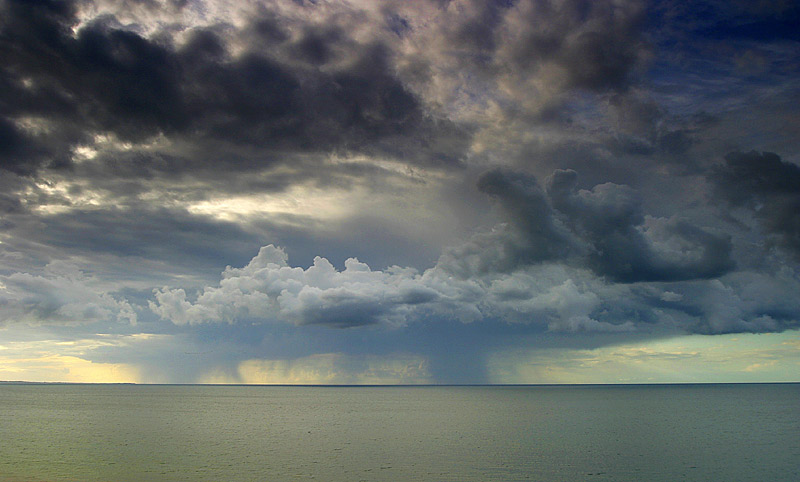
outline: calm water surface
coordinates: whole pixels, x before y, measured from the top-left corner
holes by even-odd
[[[681,481],[800,481],[800,384],[750,385],[460,387],[307,387],[91,385],[0,385],[0,482],[290,481],[313,479],[327,481]]]

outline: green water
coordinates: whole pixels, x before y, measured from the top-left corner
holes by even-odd
[[[570,386],[520,387],[274,387],[252,386],[16,385],[0,385],[0,481],[28,482],[263,481],[315,480],[330,481],[569,481],[574,480],[665,481],[688,480],[761,481],[800,481],[800,384],[778,385]]]

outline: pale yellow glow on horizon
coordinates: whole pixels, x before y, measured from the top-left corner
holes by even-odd
[[[86,354],[94,349],[130,346],[139,343],[153,341],[166,341],[169,335],[143,333],[128,335],[101,334],[92,337],[70,340],[41,339],[37,340],[4,342],[0,347],[0,380],[5,381],[88,383],[141,383],[150,381],[151,377],[145,379],[144,374],[139,367],[128,363],[108,363],[94,362],[86,358]]]
[[[0,355],[0,380],[19,381],[54,382],[81,383],[138,383],[142,380],[140,371],[137,367],[127,364],[98,363],[73,356],[51,354],[27,358],[11,358]]]
[[[487,362],[491,383],[684,383],[731,382],[800,382],[800,330],[781,333],[722,335],[707,336],[689,335],[669,339],[637,342],[592,349],[552,349],[509,350],[493,354]]]

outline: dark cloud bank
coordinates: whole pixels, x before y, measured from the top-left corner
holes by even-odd
[[[167,34],[147,38],[107,17],[98,17],[76,30],[79,2],[43,1],[39,2],[5,1],[3,5],[2,37],[4,118],[0,124],[5,168],[19,174],[32,174],[42,167],[69,167],[70,160],[64,156],[71,146],[85,141],[94,133],[112,133],[123,141],[137,142],[160,135],[193,142],[231,145],[231,149],[260,148],[279,152],[296,150],[318,152],[341,150],[403,156],[408,162],[410,152],[396,152],[395,145],[415,142],[414,157],[421,163],[439,165],[456,164],[465,133],[448,121],[431,117],[419,100],[391,71],[389,49],[377,41],[358,44],[334,24],[322,32],[310,26],[292,37],[272,18],[255,19],[242,30],[223,38],[224,26],[188,29],[181,45]],[[45,136],[23,132],[11,121],[26,116],[43,117]],[[233,56],[225,40],[246,42],[246,50]],[[191,164],[182,168],[202,169],[209,160],[193,158]],[[247,158],[237,168],[246,168],[257,159]],[[219,162],[231,162],[231,155]]]

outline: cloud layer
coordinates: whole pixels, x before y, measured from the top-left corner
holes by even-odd
[[[65,340],[143,332],[165,336],[136,354],[122,346],[88,349],[100,364],[172,368],[153,380],[245,379],[238,369],[245,365],[253,376],[292,377],[321,362],[337,380],[358,380],[347,372],[399,373],[420,361],[408,377],[421,380],[488,380],[492,355],[532,344],[549,349],[586,349],[682,334],[763,333],[798,329],[800,278],[800,123],[793,107],[800,101],[800,40],[795,29],[800,9],[790,2],[516,0],[325,1],[230,1],[0,0],[0,330],[10,333],[31,326]],[[205,354],[202,361],[169,358],[183,352]]]
[[[416,269],[394,266],[378,272],[354,258],[346,259],[343,270],[337,270],[328,259],[317,257],[309,268],[290,267],[285,250],[267,245],[243,268],[226,268],[218,286],[204,287],[192,301],[182,288],[155,290],[156,301],[149,308],[164,319],[179,324],[249,321],[291,322],[298,325],[313,324],[344,328],[378,324],[399,327],[409,323],[445,319],[469,322],[498,320],[544,326],[551,331],[652,331],[662,325],[691,332],[710,333],[777,331],[798,326],[797,316],[782,316],[796,309],[790,298],[757,296],[750,291],[759,284],[772,293],[800,286],[795,276],[773,282],[770,275],[734,271],[731,236],[714,233],[678,217],[664,218],[645,217],[637,193],[628,187],[609,183],[578,191],[576,172],[559,170],[549,177],[545,191],[531,175],[493,170],[478,177],[478,188],[494,198],[507,220],[490,231],[476,234],[463,244],[446,250],[435,266],[420,273]]]

